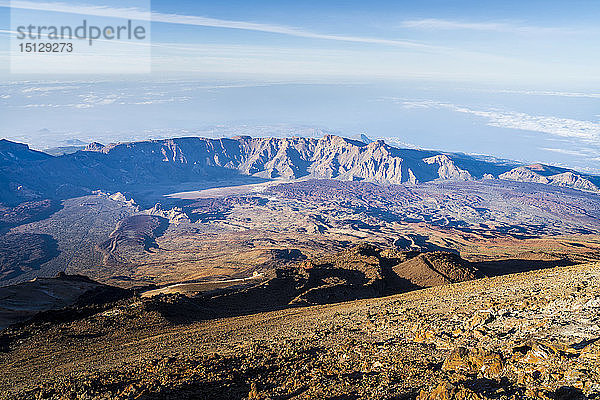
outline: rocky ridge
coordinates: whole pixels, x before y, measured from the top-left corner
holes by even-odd
[[[281,178],[292,179],[311,177],[352,181],[357,180],[387,184],[414,184],[438,180],[466,180],[495,178],[548,184],[598,192],[600,178],[554,167],[541,166],[542,171],[512,163],[455,153],[395,148],[380,140],[368,143],[330,135],[319,139],[298,137],[290,138],[253,138],[245,136],[228,139],[210,139],[194,137],[102,145],[94,143],[75,153],[54,157],[33,151],[22,145],[6,141],[0,142],[0,175],[3,179],[0,188],[2,202],[11,205],[42,198],[71,197],[99,190],[114,192],[140,185],[222,180],[243,176],[265,179]]]
[[[524,166],[515,168],[498,176],[499,179],[509,180],[523,182],[529,182],[557,186],[574,188],[575,189],[594,192],[600,191],[597,180],[591,179],[575,172],[554,167],[550,167],[538,164]]]

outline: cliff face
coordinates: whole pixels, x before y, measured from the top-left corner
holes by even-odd
[[[451,158],[444,154],[435,156],[424,159],[424,163],[425,162],[430,165],[437,164],[439,167],[437,172],[440,180],[472,180],[473,178],[471,174],[467,171],[459,168],[455,164]]]
[[[346,180],[363,180],[381,183],[416,183],[438,179],[474,179],[468,171],[457,167],[448,155],[428,151],[406,150],[394,148],[381,141],[365,143],[336,136],[329,135],[320,139],[306,138],[259,138],[241,137],[230,139],[221,139],[185,138],[168,140],[118,144],[101,147],[97,146],[90,147],[86,150],[104,154],[115,163],[132,162],[143,164],[161,162],[191,166],[198,172],[208,168],[223,168],[237,171],[242,174],[266,178],[282,178],[295,179],[308,176],[313,177]]]
[[[555,186],[567,187],[582,190],[596,192],[600,191],[598,184],[600,184],[598,177],[585,176],[576,172],[564,169],[539,165],[539,164],[534,165],[519,167],[499,175],[500,179],[524,182],[529,182],[545,184]]]
[[[465,180],[498,178],[508,180],[534,182],[591,191],[600,191],[600,178],[581,174],[565,169],[541,165],[525,166],[459,154],[420,150],[395,148],[380,141],[366,143],[336,136],[329,135],[322,138],[253,138],[245,136],[227,139],[210,139],[194,137],[112,144],[105,146],[95,143],[76,153],[57,157],[31,151],[26,146],[6,141],[0,142],[0,203],[13,204],[44,198],[65,198],[88,193],[92,190],[122,191],[131,186],[150,185],[166,185],[183,182],[222,180],[241,175],[270,179],[275,178],[296,179],[306,177],[353,181],[360,180],[385,184],[420,183],[438,180]]]
[[[266,178],[281,178],[295,179],[307,176],[326,178],[336,178],[345,180],[362,179],[380,182],[399,183],[408,181],[407,169],[402,167],[405,161],[394,153],[394,149],[380,141],[367,144],[335,136],[326,136],[321,139],[297,138],[257,138],[243,137],[216,140],[199,138],[187,138],[111,145],[87,150],[101,153],[118,163],[128,159],[140,163],[147,163],[151,160],[190,166],[198,170],[209,168],[222,168],[236,170],[243,174]]]

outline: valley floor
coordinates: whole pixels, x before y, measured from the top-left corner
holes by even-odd
[[[36,323],[0,333],[0,386],[3,398],[196,399],[309,399],[447,399],[600,398],[600,264],[586,264],[483,279],[421,290],[394,296],[321,306],[303,307],[216,320],[194,320],[194,304],[177,295],[122,301],[90,315]]]

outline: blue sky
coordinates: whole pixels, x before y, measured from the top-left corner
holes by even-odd
[[[291,1],[153,1],[151,7],[151,42],[146,46],[127,44],[113,55],[117,60],[141,58],[152,48],[152,74],[112,75],[67,74],[59,75],[17,75],[9,73],[10,1],[0,0],[0,136],[33,144],[39,148],[67,143],[70,139],[112,141],[197,134],[227,136],[240,133],[260,135],[319,134],[326,131],[352,136],[361,133],[419,147],[488,154],[532,162],[549,162],[600,174],[600,1],[594,1]],[[145,18],[132,3],[114,0],[79,0],[64,2],[49,0],[13,0],[13,6],[76,21],[88,14],[102,18]],[[85,73],[86,65],[71,63],[70,68]]]
[[[197,75],[267,79],[364,79],[403,79],[420,78],[527,85],[569,84],[573,85],[600,84],[600,46],[598,21],[600,1],[373,1],[369,2],[349,1],[220,1],[152,1],[153,68],[156,73],[188,73]],[[122,11],[132,3],[90,0],[86,2],[68,2],[68,9],[75,13],[84,6],[95,5],[114,10],[114,15],[127,15]],[[61,2],[13,0],[14,6],[30,3],[44,4],[41,9]],[[0,7],[2,19],[8,27],[8,7]],[[8,6],[9,0],[1,0],[0,5]]]

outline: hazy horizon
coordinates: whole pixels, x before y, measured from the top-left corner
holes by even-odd
[[[600,5],[585,1],[504,2],[496,4],[462,1],[451,5],[438,1],[402,3],[385,1],[369,2],[253,2],[252,6],[242,2],[213,3],[153,1],[150,14],[115,1],[58,2],[13,0],[10,6],[29,15],[50,15],[76,22],[86,15],[151,20],[151,43],[142,45],[126,42],[116,56],[133,60],[146,55],[148,45],[152,49],[151,74],[89,75],[85,64],[68,66],[78,73],[55,75],[9,73],[11,31],[9,1],[0,1],[0,53],[0,127],[0,137],[29,143],[36,148],[63,146],[74,140],[109,142],[185,136],[233,136],[240,133],[257,136],[303,134],[318,130],[353,136],[363,133],[376,138],[389,138],[418,147],[489,155],[526,162],[543,162],[600,174],[600,68],[597,17]]]

